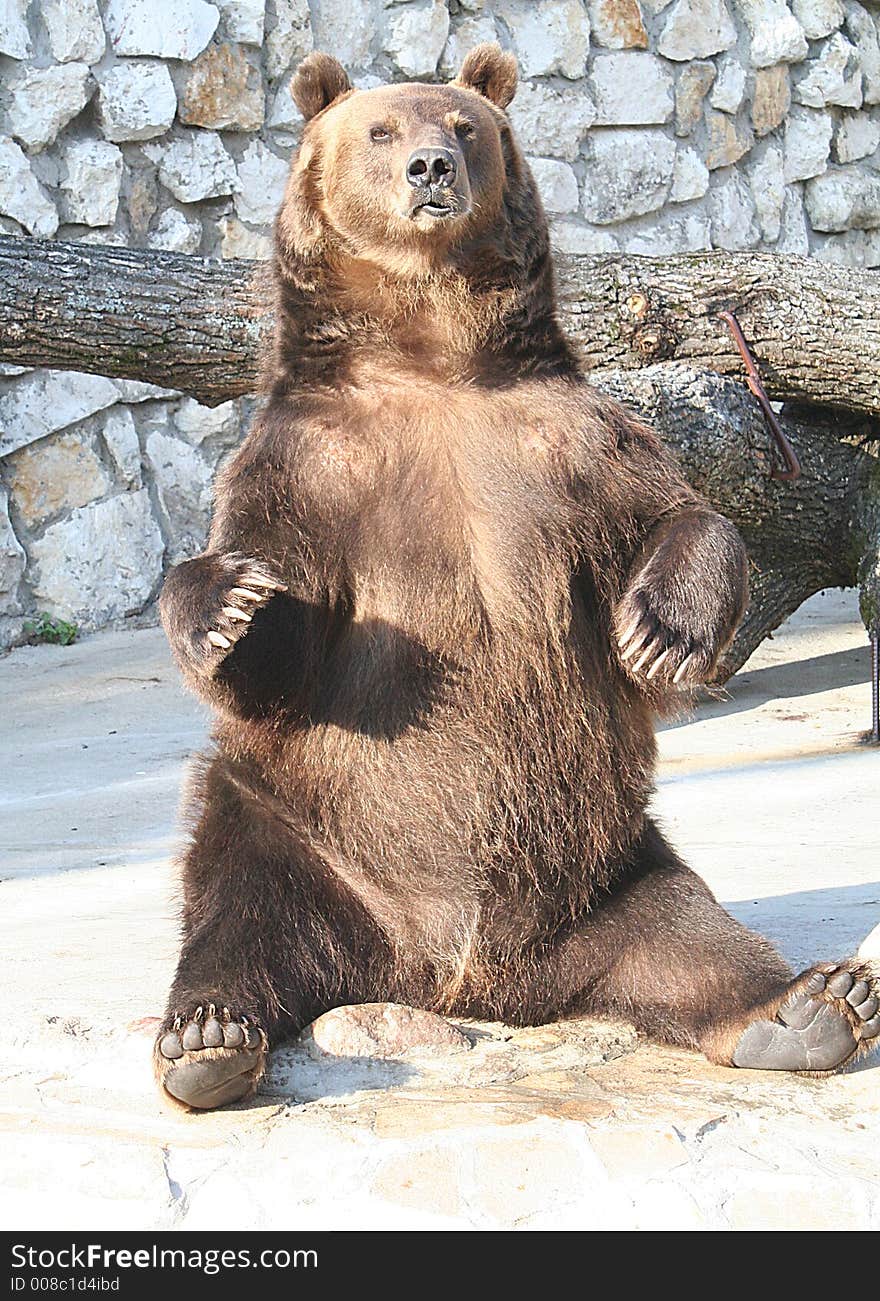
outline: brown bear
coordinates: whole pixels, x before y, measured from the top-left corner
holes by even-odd
[[[463,1016],[530,1024],[578,1014],[625,1018],[653,1039],[700,1049],[716,1064],[829,1072],[880,1039],[877,984],[857,961],[818,965],[796,978],[768,943],[733,920],[666,842],[646,813],[655,759],[652,715],[711,673],[745,606],[747,560],[735,529],[692,491],[649,428],[586,383],[557,321],[546,217],[505,111],[517,85],[515,61],[496,45],[473,49],[452,85],[402,84],[356,92],[336,59],[314,53],[299,66],[292,92],[307,122],[275,228],[275,330],[265,369],[262,407],[245,442],[219,475],[208,550],[170,572],[161,598],[162,621],[187,682],[217,711],[213,743],[194,784],[191,839],[184,860],[183,948],[154,1060],[166,1094],[191,1109],[217,1108],[255,1091],[269,1047],[337,1004],[390,1000]]]

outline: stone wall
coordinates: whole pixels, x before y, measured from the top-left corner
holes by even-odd
[[[495,37],[516,52],[524,80],[510,112],[543,192],[560,250],[639,253],[762,247],[866,267],[880,266],[880,5],[842,0],[310,0],[0,0],[0,232],[229,257],[265,257],[270,225],[301,123],[288,93],[291,72],[308,49],[320,47],[340,56],[360,85],[407,78],[447,79],[470,46]],[[218,459],[239,439],[249,404],[232,403],[212,412],[169,390],[87,376],[4,367],[0,377],[0,640],[14,640],[28,614],[42,609],[90,628],[149,610],[167,565],[200,549],[208,520],[211,478]]]

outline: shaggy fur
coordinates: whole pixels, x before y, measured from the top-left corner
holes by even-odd
[[[706,678],[733,632],[746,600],[745,554],[734,528],[694,494],[648,427],[585,383],[557,323],[547,228],[538,195],[503,110],[513,94],[516,67],[495,47],[479,47],[450,87],[407,85],[354,92],[336,61],[316,54],[302,64],[292,89],[308,122],[276,225],[276,330],[264,372],[262,410],[244,444],[219,476],[209,548],[168,575],[160,607],[170,642],[190,686],[216,709],[215,741],[192,791],[193,832],[184,864],[183,946],[165,1028],[211,1003],[252,1019],[276,1042],[338,1003],[384,1000],[524,1024],[576,1013],[625,1016],[652,1037],[704,1049],[726,1063],[751,1009],[779,1002],[792,974],[768,943],[731,920],[645,817],[655,758],[652,718],[680,688]],[[454,160],[454,181],[431,195],[449,209],[434,217],[405,173],[415,150],[440,147]],[[181,1067],[157,1055],[160,1078]]]

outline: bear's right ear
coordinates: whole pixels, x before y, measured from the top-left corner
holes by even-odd
[[[291,83],[291,96],[307,122],[352,88],[350,81],[344,69],[336,58],[320,52],[312,52],[301,62]]]
[[[516,92],[518,76],[517,64],[513,55],[503,51],[497,42],[486,42],[474,47],[467,55],[455,83],[480,94],[502,109],[506,108],[512,100]]]

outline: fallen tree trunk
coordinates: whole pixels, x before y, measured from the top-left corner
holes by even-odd
[[[880,625],[880,465],[874,456],[840,437],[850,431],[843,409],[880,415],[880,278],[862,277],[852,293],[852,272],[808,260],[761,254],[712,253],[656,259],[607,257],[567,258],[560,271],[563,319],[595,381],[641,411],[676,450],[691,482],[742,529],[752,562],[752,596],[745,620],[719,676],[735,672],[761,640],[809,596],[825,587],[859,585],[866,627]],[[77,370],[176,388],[211,406],[253,390],[265,305],[251,262],[208,263],[194,257],[0,237],[0,362]],[[742,362],[718,313],[724,308],[736,312],[773,397],[822,405],[783,412],[779,421],[801,460],[803,475],[792,483],[770,478],[772,447],[763,419],[741,378]]]
[[[880,414],[880,276],[861,276],[853,293],[853,271],[807,259],[769,254],[713,252],[666,257],[576,256],[559,260],[562,319],[589,369],[612,366],[633,369],[673,359],[731,375],[742,374],[742,363],[718,311],[734,310],[761,368],[769,396]],[[252,262],[211,262],[185,255],[0,237],[0,362],[77,370],[178,388],[210,406],[254,390],[256,352],[265,305]]]

